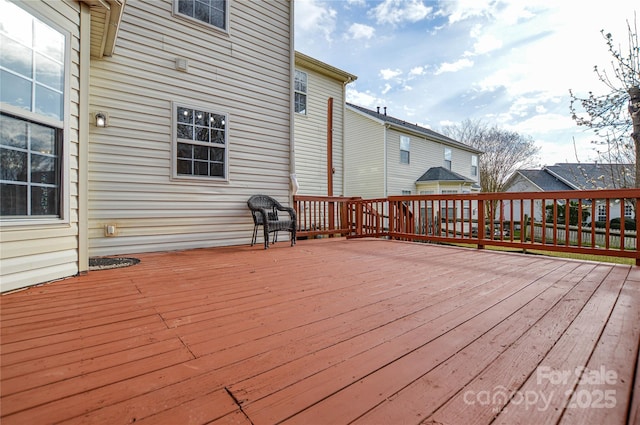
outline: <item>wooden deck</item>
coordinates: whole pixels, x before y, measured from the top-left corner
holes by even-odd
[[[296,248],[282,242],[265,251],[260,246],[209,249],[136,255],[142,263],[128,268],[101,271],[1,296],[1,421],[3,425],[61,423],[104,424],[349,424],[530,424],[640,424],[640,389],[638,348],[640,337],[640,268],[393,241],[336,239],[299,242]]]

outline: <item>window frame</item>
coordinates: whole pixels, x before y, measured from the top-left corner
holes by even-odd
[[[410,150],[411,138],[408,136],[404,135],[400,135],[400,163],[409,165],[410,163]],[[403,149],[403,144],[406,143],[405,147],[409,149]],[[404,156],[403,153],[407,153]],[[406,155],[406,159],[405,161],[405,157]]]
[[[172,140],[171,159],[171,179],[177,181],[200,183],[226,183],[230,181],[229,174],[229,113],[223,112],[216,106],[174,101],[172,104],[172,119],[171,136]],[[178,143],[188,143],[195,146],[220,147],[211,142],[199,142],[196,140],[191,140],[179,138],[177,132],[179,122],[178,117],[178,108],[198,110],[211,114],[219,115],[224,117],[224,154],[223,177],[207,175],[191,175],[178,173]]]
[[[452,149],[445,146],[444,151],[444,168],[445,168],[450,171],[452,170]]]
[[[476,155],[472,155],[471,158],[471,171],[470,169],[471,176],[476,177],[478,176],[478,156]]]
[[[299,115],[306,116],[308,115],[308,96],[309,76],[307,72],[295,68],[294,73],[294,96],[293,103],[294,113]],[[304,91],[298,90],[297,85],[297,81],[298,81],[297,77],[299,73],[305,75],[305,84]],[[299,95],[304,96],[304,101],[305,99],[304,106],[305,106],[303,111],[298,111],[297,108],[298,103],[295,98]]]
[[[185,14],[179,11],[179,4],[180,0],[173,0],[173,4],[172,11],[173,16],[203,26],[224,34],[229,34],[229,21],[230,23],[229,14],[230,6],[229,4],[231,0],[223,0],[225,4],[225,12],[224,23],[225,27],[221,28],[213,24],[204,21],[194,17],[190,15]]]
[[[597,212],[596,210],[597,216],[597,221],[607,221],[608,213],[608,204],[602,204],[602,203],[597,205]]]
[[[19,4],[9,2],[64,37],[62,92],[61,119],[33,112],[34,106],[29,110],[10,104],[0,102],[0,108],[4,113],[20,120],[55,129],[60,139],[58,143],[59,148],[57,169],[58,187],[58,215],[54,216],[50,215],[0,216],[0,221],[3,226],[15,226],[60,224],[69,225],[71,216],[70,197],[71,192],[70,165],[70,119],[69,115],[71,98],[71,43],[72,35],[70,31],[59,25],[38,10],[31,7],[27,2]]]

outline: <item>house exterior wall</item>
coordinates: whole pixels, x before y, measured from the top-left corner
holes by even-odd
[[[258,2],[230,1],[228,33],[172,14],[173,2],[169,0],[140,0],[127,3],[118,35],[117,50],[113,57],[91,61],[90,107],[92,111],[105,111],[108,115],[108,127],[91,129],[89,157],[89,254],[93,256],[242,244],[250,243],[253,223],[245,202],[252,194],[265,193],[288,205],[290,197],[291,89],[293,58],[291,24],[293,3],[288,1]],[[226,180],[204,179],[182,179],[174,177],[174,102],[209,111],[225,114],[227,118],[228,176]],[[176,70],[176,58],[187,59],[187,71]],[[115,226],[115,236],[105,236],[106,225]]]
[[[411,191],[411,194],[417,194],[426,187],[426,183],[420,184],[421,188],[417,187],[416,180],[429,169],[433,167],[439,167],[444,165],[444,150],[446,146],[452,151],[452,170],[472,180],[478,180],[478,176],[471,176],[471,157],[473,153],[416,135],[399,130],[391,127],[387,132],[387,142],[388,196],[400,195],[405,191]],[[408,165],[400,162],[400,139],[402,135],[410,138],[410,160]],[[446,184],[448,190],[460,188],[460,194],[462,186],[458,183],[453,185]],[[439,190],[441,185],[434,182],[433,187]]]
[[[345,99],[343,83],[299,64],[295,68],[307,74],[307,109],[306,114],[294,113],[294,127],[296,175],[300,188],[298,194],[309,195],[326,196],[328,192],[327,179],[327,157],[328,99],[333,98],[332,114],[333,118],[333,156],[333,196],[339,196],[343,195],[343,130],[344,126],[343,117]]]
[[[385,189],[385,128],[382,123],[374,121],[346,108],[345,113],[345,140],[344,144],[345,166],[345,196],[357,196],[365,198],[376,198],[386,196]]]
[[[50,2],[17,2],[17,5],[33,16],[64,35],[66,39],[64,116],[61,166],[62,170],[61,193],[61,218],[32,218],[26,219],[3,218],[0,227],[0,293],[39,283],[73,275],[78,273],[78,255],[79,202],[78,197],[80,109],[79,99],[80,73],[80,3],[69,0]]]
[[[372,198],[399,195],[409,191],[413,194],[420,194],[420,190],[433,190],[438,194],[440,187],[437,182],[416,184],[417,180],[430,168],[444,166],[444,151],[446,147],[452,150],[452,170],[472,180],[478,181],[479,177],[471,175],[472,156],[479,154],[454,146],[446,145],[442,142],[429,139],[422,135],[387,124],[382,120],[353,109],[347,106],[345,114],[345,195]],[[401,163],[400,143],[402,135],[410,138],[409,164]],[[462,191],[460,183],[453,185]]]

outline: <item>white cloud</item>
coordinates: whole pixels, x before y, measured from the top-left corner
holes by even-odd
[[[394,25],[406,22],[417,22],[424,19],[430,14],[433,9],[424,5],[423,1],[417,0],[385,0],[373,8],[371,12],[375,18],[377,23],[382,24],[388,23]]]
[[[346,100],[347,102],[355,104],[372,109],[381,104],[386,102],[369,91],[361,92],[356,89],[356,84],[351,84],[347,86],[346,93]]]
[[[384,95],[385,95],[391,90],[392,86],[390,84],[386,83],[384,87],[384,88],[381,93]]]
[[[390,69],[384,69],[380,70],[380,76],[381,76],[383,80],[389,80],[397,77],[401,75],[402,71],[399,69],[392,70]]]
[[[441,64],[438,68],[434,73],[434,75],[438,75],[443,73],[452,72],[456,72],[469,67],[473,66],[474,62],[466,58],[464,58],[455,62],[449,63],[446,62]]]
[[[487,53],[491,51],[499,49],[503,46],[503,42],[494,36],[490,34],[486,34],[479,37],[474,45],[474,53],[479,55]]]
[[[354,23],[348,28],[348,33],[351,39],[370,39],[374,36],[375,30],[373,27],[364,24]]]
[[[422,66],[418,66],[413,68],[409,71],[409,76],[412,77],[423,75],[425,74],[425,68]]]
[[[326,41],[331,41],[333,32],[335,30],[337,17],[337,11],[329,6],[325,3],[320,4],[318,0],[296,0],[295,13],[295,31],[297,36],[302,37],[316,37],[319,33]]]

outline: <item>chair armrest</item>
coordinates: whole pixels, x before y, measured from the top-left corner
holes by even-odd
[[[280,211],[284,211],[288,213],[291,219],[291,220],[296,221],[296,213],[294,209],[290,207],[285,207],[281,205],[277,205],[276,208]]]

